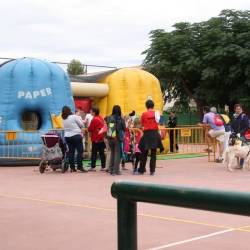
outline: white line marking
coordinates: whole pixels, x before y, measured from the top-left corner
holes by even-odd
[[[180,245],[186,243],[198,240],[210,237],[217,235],[222,234],[233,231],[236,229],[229,229],[221,231],[220,231],[205,235],[185,240],[176,242],[161,246],[155,248],[151,248],[147,250],[158,250],[168,248],[174,246]]]

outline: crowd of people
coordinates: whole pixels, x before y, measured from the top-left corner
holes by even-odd
[[[156,167],[156,158],[157,148],[161,152],[164,150],[159,132],[158,124],[160,123],[160,113],[154,109],[154,102],[148,99],[145,104],[146,110],[139,119],[133,110],[130,114],[123,116],[119,105],[114,105],[111,114],[103,118],[100,114],[98,107],[93,107],[90,113],[85,115],[82,111],[77,110],[74,115],[68,106],[62,108],[62,113],[64,132],[64,137],[68,147],[68,160],[70,168],[72,172],[79,171],[83,172],[96,171],[97,154],[99,154],[101,165],[100,170],[110,173],[112,175],[120,175],[122,170],[127,170],[126,163],[131,161],[133,168],[133,174],[144,174],[146,171],[146,165],[149,152],[150,152],[149,173],[154,176]],[[249,119],[239,103],[234,106],[234,113],[231,120],[227,115],[219,114],[215,107],[203,107],[204,118],[201,125],[206,128],[206,137],[208,145],[207,151],[212,151],[213,140],[217,140],[218,150],[218,156],[216,162],[223,162],[223,155],[228,145],[228,140],[231,133],[238,134],[242,141],[246,140],[245,136],[246,132],[249,128]],[[88,131],[91,141],[91,158],[89,169],[83,168],[83,156],[85,144],[85,136],[83,127]],[[177,143],[177,133],[170,129],[169,134],[169,140],[170,152],[178,152],[179,147]],[[177,118],[175,112],[171,110],[166,126],[174,129],[177,125]]]
[[[120,105],[113,105],[112,114],[104,118],[100,114],[98,107],[93,107],[90,114],[84,116],[82,112],[78,110],[74,115],[68,106],[64,106],[62,110],[63,125],[64,131],[64,137],[68,147],[68,159],[70,168],[72,172],[79,171],[83,172],[96,171],[96,165],[97,155],[98,153],[101,161],[101,170],[109,173],[112,175],[121,175],[121,169],[126,170],[125,163],[132,162],[133,170],[133,174],[143,175],[146,171],[147,158],[150,151],[150,158],[149,169],[150,175],[154,175],[156,166],[156,155],[157,149],[164,150],[158,130],[158,126],[160,119],[160,113],[154,110],[154,102],[148,99],[145,104],[146,110],[139,119],[133,110],[129,115],[122,116]],[[91,160],[90,167],[87,171],[83,166],[83,153],[85,137],[82,129],[86,127],[91,139]]]
[[[234,113],[231,120],[227,115],[221,114],[218,113],[216,107],[204,107],[203,110],[204,115],[203,120],[203,124],[206,128],[207,133],[206,133],[208,145],[208,151],[212,152],[212,144],[214,138],[218,143],[218,157],[215,161],[219,163],[223,162],[223,156],[226,149],[228,145],[228,140],[231,133],[236,133],[243,143],[247,141],[246,134],[250,126],[248,117],[240,104],[234,104]],[[241,160],[241,166],[244,164]]]

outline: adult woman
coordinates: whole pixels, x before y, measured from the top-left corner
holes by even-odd
[[[163,151],[164,149],[162,144],[160,135],[158,131],[158,124],[160,119],[160,115],[156,112],[153,110],[154,106],[154,102],[151,100],[147,100],[145,104],[147,111],[142,114],[141,119],[141,124],[143,128],[144,133],[141,139],[139,144],[139,148],[141,151],[141,157],[140,166],[138,170],[139,174],[143,174],[146,170],[145,168],[147,160],[147,156],[150,149],[151,152],[150,161],[150,175],[154,175],[156,164],[156,154],[157,148],[160,148],[160,151]]]
[[[121,151],[121,144],[124,139],[125,125],[124,119],[121,116],[121,109],[119,105],[118,105],[113,106],[113,107],[111,116],[107,117],[106,119],[108,130],[112,128],[114,129],[114,132],[112,132],[109,137],[109,132],[107,132],[107,137],[110,148],[111,153],[110,158],[110,167],[109,165],[110,170],[110,174],[114,175],[118,175],[122,173],[120,171]]]
[[[67,106],[62,107],[62,114],[64,131],[64,136],[69,149],[68,155],[69,159],[70,167],[72,172],[76,172],[75,165],[75,150],[77,150],[77,170],[81,171],[82,172],[86,172],[83,168],[82,162],[83,150],[82,129],[84,125],[82,120],[80,116],[72,113],[71,109]]]

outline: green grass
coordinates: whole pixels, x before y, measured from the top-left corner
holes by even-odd
[[[157,156],[157,159],[160,160],[166,160],[179,159],[190,158],[203,157],[208,155],[204,154],[200,153],[202,154],[179,154],[165,155],[161,155]]]
[[[203,154],[201,153],[199,154],[175,154],[163,155],[159,155],[157,156],[157,160],[170,160],[177,159],[194,158],[207,156],[207,154]],[[83,165],[84,167],[88,167],[90,166],[90,162],[92,161],[85,159],[83,161]],[[101,166],[101,164],[100,160],[97,160],[96,162],[96,166]]]
[[[81,162],[83,162],[83,166],[85,167],[89,167],[91,162],[90,160],[85,159]],[[96,162],[96,166],[101,166],[101,164],[100,160],[97,160]]]

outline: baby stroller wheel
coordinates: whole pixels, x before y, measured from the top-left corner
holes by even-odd
[[[62,164],[62,173],[64,173],[68,171],[69,165],[68,163],[63,161]]]
[[[46,161],[41,161],[39,165],[39,171],[41,174],[44,173],[45,170],[47,165]]]

